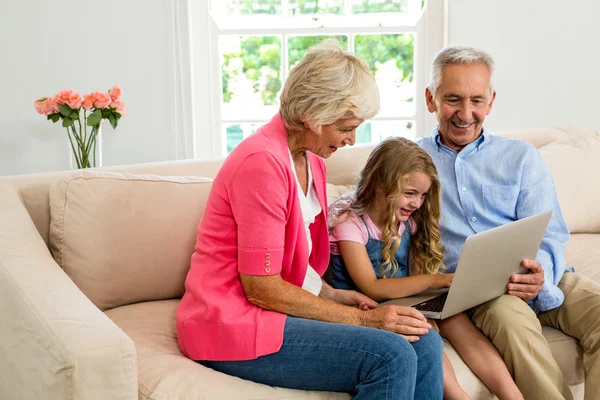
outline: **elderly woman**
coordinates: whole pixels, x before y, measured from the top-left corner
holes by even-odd
[[[412,308],[394,306],[378,307],[374,301],[356,292],[336,290],[320,279],[329,263],[325,167],[323,159],[331,156],[337,149],[354,144],[356,128],[366,119],[373,117],[379,109],[379,93],[374,79],[364,61],[340,49],[338,44],[325,42],[310,49],[303,59],[290,73],[282,93],[279,114],[238,145],[226,160],[215,179],[199,229],[196,249],[186,281],[186,292],[177,311],[177,327],[180,347],[184,355],[206,366],[231,375],[269,385],[309,390],[346,391],[361,399],[442,399],[442,341],[421,314]]]

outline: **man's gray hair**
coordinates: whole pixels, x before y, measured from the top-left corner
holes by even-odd
[[[482,50],[477,49],[473,47],[456,45],[446,47],[439,52],[433,61],[428,88],[433,96],[441,84],[441,73],[444,66],[460,64],[466,65],[473,64],[482,64],[487,66],[490,72],[490,93],[493,93],[493,79],[495,72],[495,68],[493,59],[489,54]]]

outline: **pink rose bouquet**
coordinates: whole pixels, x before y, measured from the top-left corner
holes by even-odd
[[[125,115],[125,104],[121,99],[121,88],[115,85],[107,92],[97,91],[83,96],[70,90],[63,90],[51,97],[38,99],[33,103],[38,114],[46,115],[48,120],[56,122],[62,119],[62,124],[67,130],[70,143],[78,168],[88,168],[96,166],[96,141],[104,119],[108,119],[112,127],[116,129],[119,119]]]

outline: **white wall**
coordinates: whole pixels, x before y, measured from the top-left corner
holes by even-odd
[[[488,129],[493,131],[540,127],[575,125],[592,129],[600,129],[598,117],[600,86],[600,29],[598,22],[600,3],[596,0],[484,0],[449,0],[448,28],[448,44],[467,44],[485,49],[495,58],[497,68],[496,81],[497,96],[495,106],[485,124]]]
[[[178,135],[190,128],[189,121],[181,117],[181,110],[192,105],[178,92],[178,85],[187,85],[189,81],[177,64],[182,57],[180,49],[185,47],[185,21],[176,25],[177,13],[187,14],[177,8],[187,1],[169,0],[146,1],[142,0],[106,0],[102,1],[80,0],[0,0],[0,52],[2,59],[0,80],[0,175],[7,175],[65,169],[69,167],[70,150],[65,129],[59,123],[54,124],[35,112],[33,105],[34,99],[52,95],[60,90],[69,88],[82,94],[97,90],[106,91],[115,84],[121,86],[127,107],[127,115],[121,119],[118,127],[115,131],[106,120],[103,126],[104,165],[110,165],[167,160],[187,156]]]
[[[0,76],[0,175],[18,174],[68,169],[70,151],[65,129],[46,120],[34,111],[34,99],[68,88],[84,93],[108,89],[114,84],[121,85],[128,112],[114,132],[107,122],[104,128],[104,166],[210,156],[221,146],[211,140],[209,121],[212,113],[209,97],[214,85],[207,56],[210,44],[209,18],[206,10],[207,0],[102,0],[0,0],[0,52],[2,59]],[[593,0],[446,0],[448,4],[448,43],[473,45],[488,50],[497,61],[497,102],[486,123],[489,130],[499,130],[568,125],[600,129],[600,123],[596,121],[597,96],[600,92],[600,33],[595,18],[600,14],[600,2]],[[426,134],[435,126],[435,119],[429,115],[419,133]],[[432,54],[439,49],[427,48]]]

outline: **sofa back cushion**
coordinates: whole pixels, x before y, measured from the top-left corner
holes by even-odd
[[[98,171],[77,173],[57,180],[50,187],[50,212],[51,216],[49,240],[50,248],[56,261],[95,305],[104,310],[136,302],[181,297],[184,292],[184,284],[197,236],[197,230],[209,193],[212,180],[208,178],[190,177],[170,177],[151,175],[137,175]]]
[[[42,238],[48,246],[49,243],[50,210],[49,205],[49,194],[50,186],[55,180],[72,175],[72,170],[9,176],[0,176],[0,185],[9,184],[18,188],[22,200]],[[223,158],[213,158],[215,159],[199,160],[194,159],[113,166],[92,169],[87,171],[101,171],[120,172],[138,174],[150,174],[164,176],[194,176],[214,178],[223,162]]]
[[[353,185],[357,183],[359,175],[365,164],[370,153],[372,152],[376,145],[372,144],[362,144],[340,149],[333,155],[325,160],[327,171],[327,182],[336,185]]]
[[[563,214],[571,233],[600,233],[600,215],[596,212],[600,198],[600,180],[597,175],[600,170],[600,132],[589,131],[570,135],[565,138],[551,143],[540,148],[540,152],[548,165],[555,181],[560,205]]]
[[[578,131],[578,128],[570,127],[565,128],[543,128],[520,130],[511,130],[496,132],[491,132],[497,135],[511,138],[524,140],[532,144],[537,148],[539,148],[549,143],[569,136],[574,131]]]

